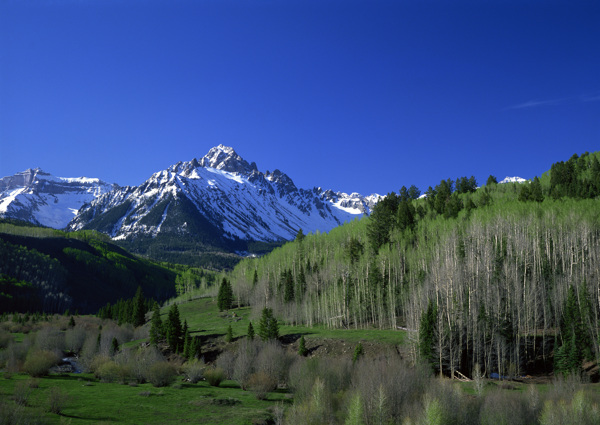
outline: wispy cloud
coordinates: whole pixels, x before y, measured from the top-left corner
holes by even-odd
[[[505,110],[524,109],[548,106],[555,106],[565,104],[571,104],[583,102],[591,102],[600,101],[600,91],[593,93],[589,93],[578,96],[567,97],[563,98],[550,99],[542,100],[532,100],[522,103],[507,107]]]
[[[565,102],[565,101],[569,99],[553,99],[549,100],[532,100],[519,104],[511,106],[505,109],[522,109],[539,107],[544,106],[555,106]]]
[[[586,94],[581,96],[580,99],[583,102],[589,102],[600,101],[600,91],[592,94]]]

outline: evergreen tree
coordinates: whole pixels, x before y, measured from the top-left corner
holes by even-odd
[[[218,293],[217,304],[220,312],[231,308],[233,303],[233,291],[230,282],[225,278],[223,278]]]
[[[110,352],[111,356],[115,355],[119,350],[119,345],[118,341],[116,337],[113,337],[111,344]]]
[[[284,294],[284,303],[288,303],[294,300],[295,296],[293,276],[291,270],[284,270],[282,278],[283,278]]]
[[[169,311],[167,320],[165,324],[167,342],[171,350],[175,352],[179,351],[181,347],[182,343],[183,331],[177,304],[173,304]]]
[[[530,199],[533,201],[538,202],[542,202],[544,199],[544,197],[540,181],[538,177],[536,176],[533,180],[530,186]]]
[[[153,313],[151,321],[151,327],[149,332],[150,336],[150,342],[155,345],[164,338],[164,333],[163,324],[160,315],[160,311],[158,305],[159,304],[155,304]]]
[[[258,282],[258,274],[256,269],[255,268],[254,272],[252,284],[253,287],[255,287]]]
[[[68,327],[72,328],[75,327],[75,323],[74,318],[75,317],[71,316],[68,324]]]
[[[279,335],[278,323],[276,318],[273,316],[273,312],[271,308],[267,308],[263,308],[261,318],[259,324],[259,329],[258,333],[262,340],[265,341],[272,339],[278,339]]]
[[[146,305],[145,299],[141,288],[139,285],[133,301],[133,321],[132,323],[134,327],[138,327],[144,325],[145,321]]]
[[[299,342],[298,354],[303,357],[307,355],[308,353],[308,351],[305,345],[305,340],[304,335],[302,335]]]
[[[233,341],[233,333],[231,325],[229,325],[226,332],[225,340],[228,344],[229,343]]]
[[[433,351],[433,347],[435,339],[435,333],[437,318],[437,307],[430,299],[428,306],[427,311],[423,313],[420,324],[419,333],[419,351],[423,360],[424,360],[433,365],[435,361]]]
[[[498,182],[495,176],[491,175],[490,175],[487,180],[486,185],[487,186],[494,184],[497,184]]]
[[[255,331],[251,322],[249,322],[247,333],[247,335],[250,340],[254,340],[255,335]]]
[[[359,342],[359,343],[356,347],[353,354],[353,362],[355,362],[364,354],[364,350],[361,342]]]

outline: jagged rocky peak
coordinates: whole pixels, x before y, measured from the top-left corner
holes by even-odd
[[[212,148],[211,148],[207,154],[199,161],[199,165],[203,167],[208,167],[234,173],[249,174],[258,169],[255,163],[250,164],[237,154],[233,148],[221,144]]]
[[[276,183],[281,187],[282,187],[285,193],[291,193],[297,191],[297,188],[291,178],[284,173],[277,169],[275,169],[272,173],[266,172],[266,178],[270,181]]]

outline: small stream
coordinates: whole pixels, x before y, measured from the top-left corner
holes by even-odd
[[[76,357],[66,357],[61,360],[63,361],[62,362],[60,366],[59,366],[62,371],[68,373],[82,373],[82,369],[78,362]]]

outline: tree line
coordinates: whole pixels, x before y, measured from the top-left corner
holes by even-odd
[[[376,206],[371,216],[334,229],[327,234],[314,233],[297,239],[261,258],[243,260],[230,275],[235,301],[260,308],[271,307],[276,316],[289,323],[320,324],[338,328],[407,328],[414,358],[425,358],[436,372],[451,375],[458,371],[469,376],[476,365],[487,374],[514,375],[535,370],[573,370],[585,359],[596,359],[599,352],[600,293],[597,283],[600,248],[600,223],[597,213],[599,200],[565,196],[555,199],[548,174],[539,180],[543,200],[537,201],[518,199],[525,184],[530,190],[533,183],[498,185],[492,175],[484,187],[477,189],[474,179],[444,180],[420,199],[417,190],[402,189],[398,195],[390,194]],[[594,167],[595,154],[586,156],[587,172]]]

